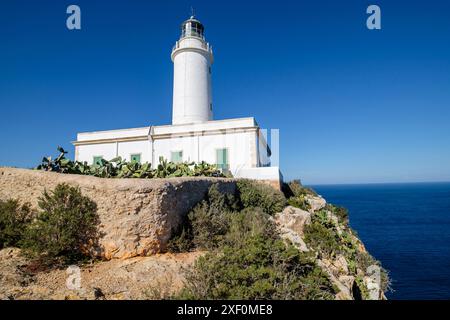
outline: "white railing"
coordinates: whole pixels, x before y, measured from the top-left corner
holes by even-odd
[[[201,45],[201,47],[207,51],[212,53],[212,46],[208,43],[202,42]],[[179,41],[176,41],[175,45],[173,47],[172,52],[180,48],[180,44]]]

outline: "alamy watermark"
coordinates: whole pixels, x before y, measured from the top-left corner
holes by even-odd
[[[66,287],[70,290],[77,290],[81,289],[81,270],[78,266],[74,265],[70,265],[66,270],[66,274],[68,274],[68,276],[66,280]]]
[[[381,10],[379,6],[377,5],[371,5],[367,7],[366,13],[371,15],[367,18],[366,25],[369,30],[380,30],[381,28]]]
[[[67,7],[66,12],[69,15],[66,20],[66,25],[69,30],[81,30],[81,10],[80,6],[72,4]],[[381,30],[381,8],[377,5],[369,5],[367,8],[366,13],[371,15],[366,19],[366,25],[369,30]]]
[[[81,10],[79,6],[77,5],[69,5],[67,8],[66,13],[71,15],[67,17],[66,24],[66,25],[69,30],[80,30],[81,28]]]

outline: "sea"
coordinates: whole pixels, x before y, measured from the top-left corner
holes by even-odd
[[[345,207],[349,210],[350,225],[357,233],[370,253],[381,262],[384,268],[388,270],[392,281],[392,291],[387,293],[388,299],[409,300],[450,299],[450,183],[373,184],[343,185],[316,185],[311,187],[330,203]]]

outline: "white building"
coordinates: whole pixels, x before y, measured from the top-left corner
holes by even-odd
[[[269,181],[278,186],[282,180],[279,168],[270,166],[271,151],[261,130],[253,117],[224,120],[213,120],[213,112],[211,78],[211,67],[213,63],[213,53],[211,47],[204,37],[204,26],[192,16],[182,24],[182,34],[172,50],[171,56],[174,66],[172,125],[151,126],[138,128],[79,133],[73,143],[75,147],[75,160],[95,163],[102,158],[109,160],[118,156],[131,161],[147,162],[157,166],[160,157],[176,162],[191,161],[198,162],[203,161],[217,165],[224,170],[230,171],[235,177],[242,177]]]

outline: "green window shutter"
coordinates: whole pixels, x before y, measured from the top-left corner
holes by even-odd
[[[173,151],[175,152],[171,152],[171,162],[178,163],[182,163],[183,161],[183,152],[181,151]]]
[[[131,158],[131,162],[134,162],[141,163],[141,154],[133,154],[129,157]]]
[[[101,156],[94,156],[93,159],[93,165],[101,165],[101,161],[102,162],[101,160],[104,158]]]
[[[228,149],[217,149],[216,151],[217,167],[223,169],[223,170],[227,170],[229,166],[228,161]]]

